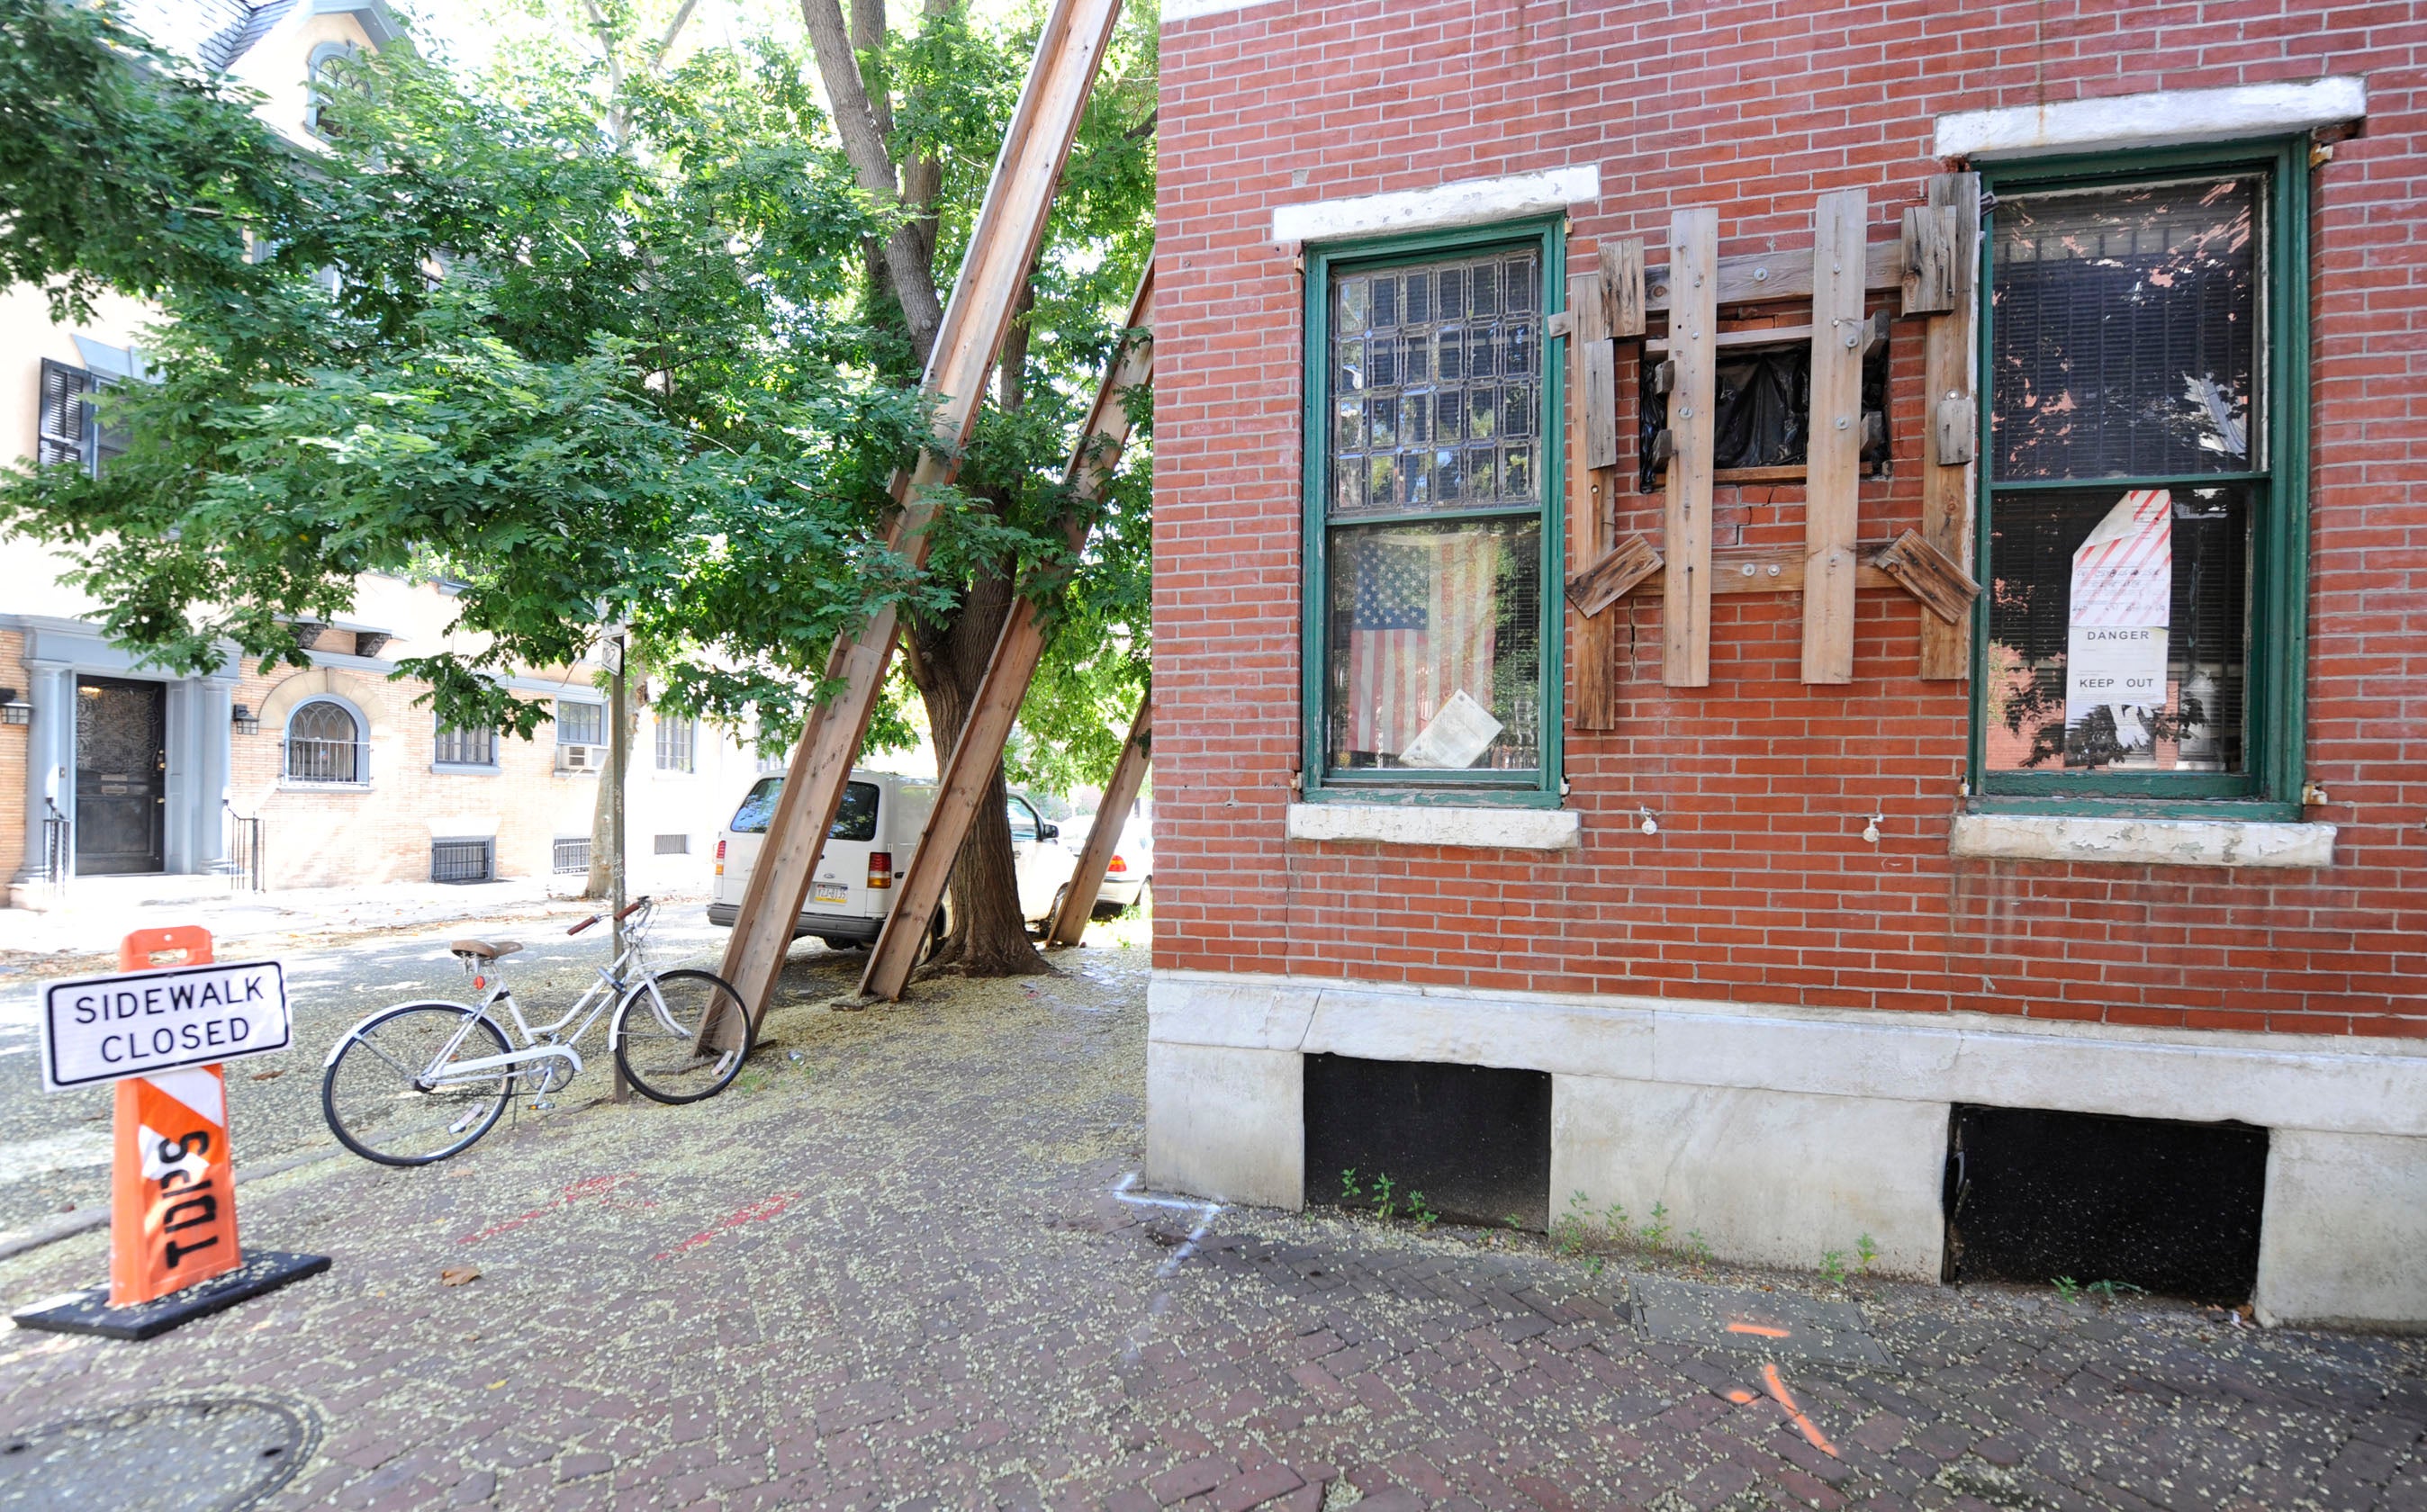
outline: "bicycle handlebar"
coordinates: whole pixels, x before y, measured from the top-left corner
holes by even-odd
[[[643,895],[630,903],[615,916],[619,922],[651,903],[652,897]],[[604,912],[591,916],[566,930],[567,935],[576,935],[600,921],[606,917]]]

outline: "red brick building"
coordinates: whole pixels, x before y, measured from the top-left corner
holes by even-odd
[[[2133,1211],[2164,1211],[2220,1268],[2151,1279],[2289,1319],[2427,1320],[2427,792],[2418,777],[2427,632],[2427,15],[2415,4],[1524,6],[1169,0],[1164,16],[1157,420],[1157,975],[1150,1055],[1150,1174],[1179,1188],[1285,1206],[1335,1199],[1349,1155],[1539,1222],[1569,1205],[1665,1215],[1726,1257],[1808,1267],[1868,1236],[1883,1271],[1955,1278],[2091,1274]]]

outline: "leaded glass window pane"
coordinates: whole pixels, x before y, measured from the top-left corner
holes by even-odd
[[[1329,510],[1332,515],[1538,503],[1537,480],[1530,463],[1532,439],[1539,429],[1540,255],[1531,248],[1339,275],[1331,287],[1329,367],[1332,405]]]

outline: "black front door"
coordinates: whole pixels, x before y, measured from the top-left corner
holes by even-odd
[[[78,874],[146,873],[162,871],[165,782],[165,684],[88,677],[77,680],[74,844]]]

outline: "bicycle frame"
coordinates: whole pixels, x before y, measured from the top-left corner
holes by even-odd
[[[580,1072],[583,1063],[577,1048],[605,1012],[629,992],[635,984],[626,976],[627,967],[638,966],[643,943],[636,937],[612,963],[596,968],[597,977],[563,1015],[551,1022],[533,1026],[523,1014],[509,984],[501,980],[491,985],[417,1080],[431,1089],[481,1079],[488,1073],[552,1060],[567,1062],[567,1079]],[[475,1021],[485,1016],[501,1001],[508,1009],[524,1048],[500,1055],[449,1063]],[[545,1037],[557,1035],[578,1018],[581,1021],[558,1043],[538,1043]],[[609,1049],[614,1048],[614,1030],[610,1024]]]

